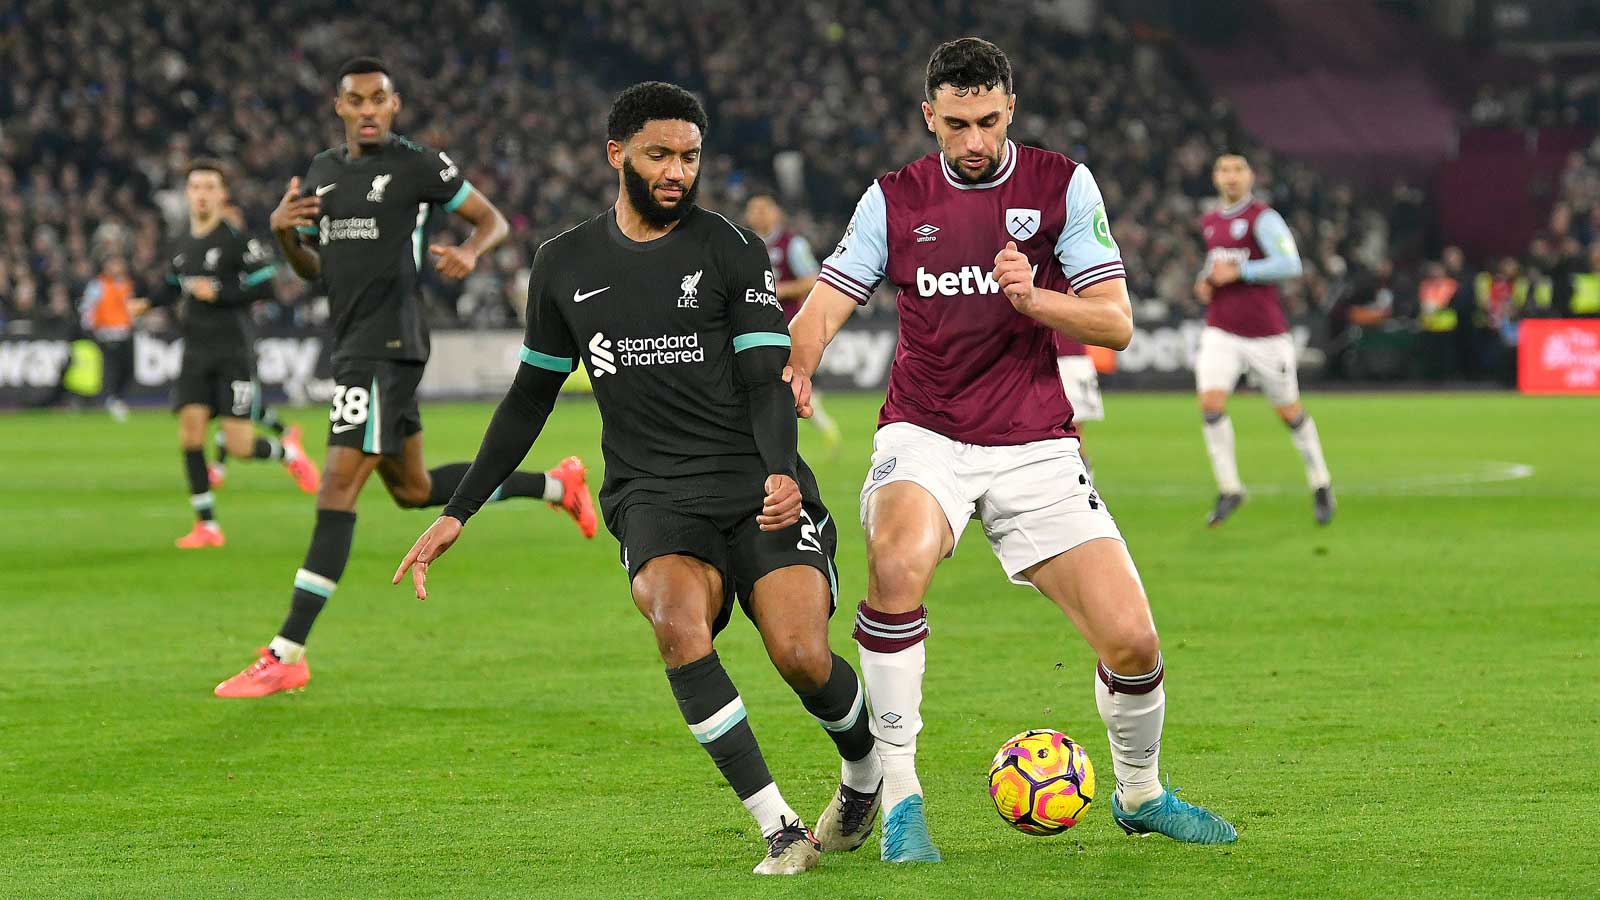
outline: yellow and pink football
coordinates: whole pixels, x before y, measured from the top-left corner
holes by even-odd
[[[989,774],[989,793],[1001,818],[1017,829],[1032,835],[1051,835],[1063,832],[1079,822],[1092,803],[1095,784],[1092,764],[1083,748],[1061,732],[1046,729],[1024,731],[1006,741],[995,756]]]

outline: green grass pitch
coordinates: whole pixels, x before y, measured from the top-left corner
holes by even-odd
[[[583,543],[565,517],[527,501],[491,506],[433,573],[426,604],[387,578],[432,514],[395,510],[375,481],[365,493],[351,565],[311,641],[309,691],[260,701],[218,701],[210,688],[246,663],[280,623],[312,523],[312,505],[277,468],[236,464],[216,503],[229,543],[224,550],[182,554],[171,543],[190,526],[171,417],[151,410],[119,428],[100,414],[0,416],[4,536],[0,549],[0,896],[1023,897],[1596,896],[1600,887],[1600,405],[1594,400],[1475,395],[1310,396],[1342,503],[1332,528],[1315,528],[1296,453],[1259,396],[1239,396],[1232,405],[1251,502],[1222,530],[1201,527],[1213,493],[1191,397],[1109,394],[1109,421],[1089,428],[1098,486],[1127,536],[1154,605],[1169,670],[1164,769],[1187,796],[1233,819],[1241,841],[1220,849],[1125,838],[1108,816],[1111,765],[1091,694],[1092,656],[1062,616],[1035,593],[1007,585],[975,526],[933,584],[921,771],[944,864],[890,869],[868,848],[777,884],[747,874],[764,849],[748,818],[679,719],[646,625],[632,608],[610,536]],[[983,789],[990,755],[1013,732],[1048,725],[1086,744],[1104,787],[1084,823],[1061,837],[1034,839],[1002,826]],[[719,642],[784,795],[812,821],[838,777],[832,746],[771,669],[749,624],[739,616]],[[853,661],[849,611],[864,592],[864,551],[856,513],[877,398],[829,397],[850,441],[840,460],[824,461],[809,428],[801,435],[840,526],[842,609],[833,622],[834,647]],[[598,468],[598,416],[587,400],[562,405],[528,462],[541,467],[577,452]],[[488,404],[426,406],[430,462],[470,458],[489,416]],[[293,410],[321,452],[321,411]]]

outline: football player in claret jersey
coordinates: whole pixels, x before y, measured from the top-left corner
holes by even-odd
[[[647,81],[620,94],[608,115],[607,159],[619,175],[615,206],[540,246],[532,266],[523,364],[490,425],[476,460],[440,519],[417,541],[394,576],[396,584],[410,568],[418,597],[424,597],[426,572],[451,545],[497,482],[523,458],[549,416],[561,384],[584,358],[601,414],[606,477],[600,498],[607,528],[617,537],[635,605],[652,626],[671,690],[689,727],[758,824],[768,846],[756,874],[794,874],[816,866],[821,848],[848,850],[863,844],[874,822],[881,779],[859,680],[847,662],[829,649],[827,627],[836,595],[835,530],[810,470],[796,452],[797,420],[784,369],[790,343],[761,237],[694,203],[706,115],[694,96],[674,85]],[[761,753],[741,700],[712,643],[738,604],[755,623],[775,667],[836,744],[842,762],[841,783],[813,835],[782,797]]]
[[[815,281],[819,267],[809,241],[802,235],[788,227],[785,213],[773,195],[765,193],[755,193],[746,200],[745,223],[760,235],[767,247],[769,259],[777,279],[777,293],[786,324],[794,318]],[[823,407],[820,392],[813,389],[811,400],[811,420],[821,433],[831,459],[842,445],[842,433]]]
[[[348,61],[337,74],[334,109],[344,123],[345,143],[316,155],[304,179],[293,179],[270,220],[283,254],[300,278],[320,280],[327,291],[332,323],[334,381],[327,452],[310,546],[294,580],[290,610],[280,630],[251,666],[214,688],[218,697],[256,697],[303,687],[310,678],[304,649],[311,627],[338,584],[351,552],[359,493],[375,470],[396,503],[404,509],[444,505],[469,467],[463,462],[429,469],[424,462],[421,418],[415,395],[429,355],[429,337],[420,294],[426,221],[434,206],[458,214],[474,226],[470,237],[460,246],[433,245],[426,248],[440,274],[458,280],[473,271],[478,258],[505,238],[509,227],[499,211],[469,184],[452,158],[391,132],[401,100],[385,64],[371,57]],[[575,456],[545,474],[507,471],[489,499],[539,497],[569,512],[587,538],[597,527],[582,464]]]
[[[220,435],[237,458],[281,461],[303,491],[314,493],[318,486],[318,472],[301,447],[299,426],[291,427],[279,441],[256,437],[253,426],[262,406],[259,385],[255,380],[254,337],[249,305],[270,296],[276,264],[258,240],[246,237],[224,217],[228,186],[223,162],[202,158],[190,163],[184,182],[189,213],[188,227],[170,242],[166,255],[172,265],[150,302],[155,306],[175,307],[184,344],[180,372],[173,394],[190,501],[197,519],[191,531],[176,541],[178,548],[192,549],[224,546],[223,530],[215,518],[213,496],[204,454],[207,423],[221,417]]]
[[[1245,492],[1236,466],[1234,430],[1225,406],[1242,373],[1250,373],[1261,386],[1269,402],[1290,431],[1291,440],[1302,457],[1313,500],[1314,518],[1320,526],[1331,522],[1336,507],[1316,425],[1300,402],[1295,348],[1281,305],[1277,283],[1300,276],[1303,266],[1292,234],[1280,214],[1251,195],[1255,175],[1244,156],[1231,153],[1217,157],[1213,174],[1220,205],[1200,218],[1200,226],[1207,248],[1207,261],[1195,285],[1196,295],[1208,308],[1196,358],[1197,391],[1204,421],[1203,434],[1219,493],[1207,525],[1219,526],[1244,502]]]
[[[860,199],[854,217],[791,329],[794,396],[803,415],[808,384],[828,341],[885,277],[898,288],[899,344],[861,497],[869,563],[868,598],[858,608],[855,632],[884,774],[882,856],[889,861],[936,861],[915,766],[929,620],[923,603],[940,560],[951,555],[968,520],[976,516],[1010,581],[1039,590],[1061,608],[1100,658],[1092,686],[1107,731],[1117,784],[1113,817],[1130,834],[1157,832],[1187,842],[1220,843],[1236,839],[1229,823],[1162,788],[1157,767],[1166,704],[1159,642],[1145,593],[1116,523],[1087,475],[1056,363],[1056,336],[1122,350],[1134,332],[1124,270],[1095,179],[1087,168],[1062,155],[1018,144],[1005,136],[1016,107],[1010,64],[997,46],[974,37],[936,47],[927,66],[923,114],[940,150],[877,180]]]

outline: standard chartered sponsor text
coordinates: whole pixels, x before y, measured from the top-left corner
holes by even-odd
[[[700,344],[698,332],[685,335],[667,335],[617,339],[617,351],[620,364],[631,366],[664,365],[693,362],[697,363],[705,360],[704,349]]]

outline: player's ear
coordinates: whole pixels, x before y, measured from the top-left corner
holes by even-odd
[[[402,98],[397,92],[390,95],[393,113],[398,114],[402,107]]]
[[[1008,97],[1008,114],[1007,125],[1013,124],[1016,105],[1016,96],[1013,94]]]
[[[607,140],[606,151],[608,162],[614,170],[621,171],[625,153],[624,148],[622,143],[615,140]]]
[[[931,133],[935,133],[934,122],[934,110],[930,103],[925,100],[922,104],[922,110],[927,128]]]

